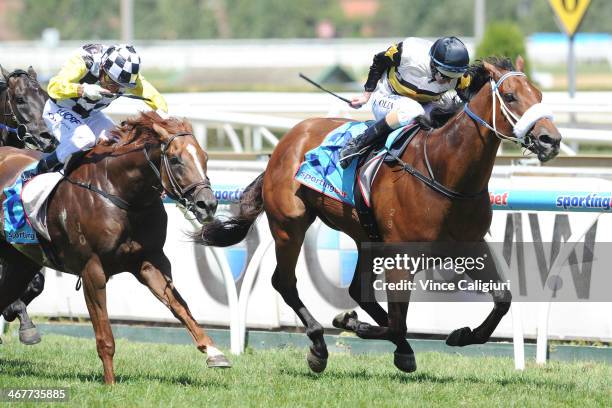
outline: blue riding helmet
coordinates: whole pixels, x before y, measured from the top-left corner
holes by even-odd
[[[457,78],[463,75],[467,69],[469,64],[469,54],[466,47],[462,41],[452,35],[451,37],[443,37],[437,40],[432,46],[429,53],[433,68],[446,77]]]

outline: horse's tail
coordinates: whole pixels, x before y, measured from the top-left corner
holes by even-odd
[[[242,195],[239,202],[239,214],[224,220],[215,219],[202,227],[201,231],[190,236],[196,243],[209,246],[225,247],[236,244],[244,239],[255,221],[264,210],[262,190],[264,173],[262,173],[252,182],[247,186]]]

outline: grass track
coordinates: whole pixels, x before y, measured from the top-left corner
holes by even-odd
[[[515,372],[510,358],[474,358],[435,353],[417,354],[418,372],[407,375],[396,370],[392,363],[392,355],[363,355],[331,354],[326,372],[320,375],[311,374],[304,360],[306,349],[288,349],[265,351],[249,351],[241,356],[231,356],[235,368],[228,370],[210,370],[205,367],[205,358],[192,346],[136,343],[120,339],[116,342],[115,368],[118,384],[111,387],[102,386],[102,370],[93,339],[81,339],[56,335],[45,335],[43,342],[36,346],[22,346],[14,336],[4,336],[4,344],[0,345],[0,387],[67,387],[70,391],[70,406],[131,407],[268,406],[364,407],[383,406],[481,406],[485,407],[498,406],[610,406],[612,402],[612,365],[592,362],[570,363],[552,362],[545,367],[529,366],[525,372]],[[10,405],[42,407],[44,403]],[[56,407],[62,404],[47,404]]]

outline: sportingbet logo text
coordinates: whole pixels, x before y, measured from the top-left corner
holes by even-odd
[[[556,199],[556,207],[566,209],[575,208],[593,208],[602,209],[608,211],[611,209],[611,205],[612,197],[608,196],[600,196],[596,193],[590,193],[586,195],[577,195],[568,196],[570,195],[558,196]]]
[[[490,202],[491,205],[502,206],[507,206],[508,204],[508,198],[509,192],[506,192],[497,194],[489,192]]]

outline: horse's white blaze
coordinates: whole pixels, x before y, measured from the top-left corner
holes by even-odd
[[[201,177],[204,179],[206,178],[202,165],[199,160],[195,146],[191,145],[188,145],[187,148],[188,153],[192,156],[194,161],[195,165],[199,172]]]
[[[210,357],[214,357],[220,355],[224,355],[220,350],[213,346],[207,346],[207,355]]]

